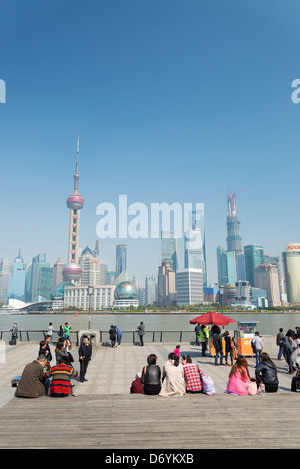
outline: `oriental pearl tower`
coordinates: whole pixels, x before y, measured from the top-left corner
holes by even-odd
[[[64,266],[62,274],[63,274],[63,281],[70,282],[76,284],[80,281],[82,274],[81,266],[78,262],[79,258],[79,240],[80,218],[80,212],[84,205],[84,199],[78,192],[78,187],[79,175],[78,168],[79,146],[79,137],[78,135],[77,146],[77,151],[76,168],[74,176],[74,192],[66,199],[67,206],[70,210],[69,227],[68,257],[68,263]]]

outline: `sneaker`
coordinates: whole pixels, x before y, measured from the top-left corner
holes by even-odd
[[[71,396],[76,397],[77,397],[77,394],[73,393],[72,392]]]

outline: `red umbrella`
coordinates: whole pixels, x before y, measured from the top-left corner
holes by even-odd
[[[237,322],[235,320],[230,318],[227,316],[211,311],[208,312],[193,319],[189,321],[192,325],[197,323],[206,325],[210,324],[214,324],[219,326],[223,326],[228,324],[229,323]]]

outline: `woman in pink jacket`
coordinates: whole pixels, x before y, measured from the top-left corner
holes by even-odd
[[[228,381],[227,386],[225,393],[239,395],[248,395],[247,385],[250,381],[250,374],[248,368],[248,363],[245,357],[239,356],[237,359],[236,364],[232,366]]]

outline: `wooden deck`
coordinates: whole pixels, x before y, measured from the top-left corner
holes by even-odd
[[[291,376],[286,373],[287,365],[283,362],[278,362],[280,385],[279,393],[262,396],[231,396],[224,393],[229,371],[228,367],[214,367],[211,358],[202,358],[194,350],[194,359],[204,371],[214,379],[217,391],[215,396],[197,395],[187,395],[180,397],[166,397],[129,394],[128,383],[134,379],[134,370],[139,369],[149,352],[157,353],[162,362],[166,357],[169,349],[169,345],[153,347],[126,347],[115,350],[100,348],[96,350],[87,375],[88,383],[76,385],[78,397],[58,398],[21,399],[13,396],[13,388],[8,388],[9,380],[16,371],[16,357],[24,357],[25,363],[28,363],[32,345],[9,350],[7,363],[0,370],[2,384],[0,389],[12,393],[0,409],[0,449],[101,449],[110,454],[109,450],[136,450],[173,449],[177,451],[203,449],[300,449],[300,419],[298,419],[298,410],[300,403],[300,394],[290,392]],[[115,385],[112,380],[117,373],[119,377],[119,393],[113,392]],[[250,365],[253,376],[254,363]]]
[[[138,395],[83,395],[59,399],[50,398],[30,399],[13,399],[0,411],[0,448],[18,448],[111,449],[213,449],[251,449],[300,448],[300,421],[297,416],[299,405],[299,394],[280,394],[264,396],[236,396],[220,395],[212,396],[198,395],[168,398]]]

